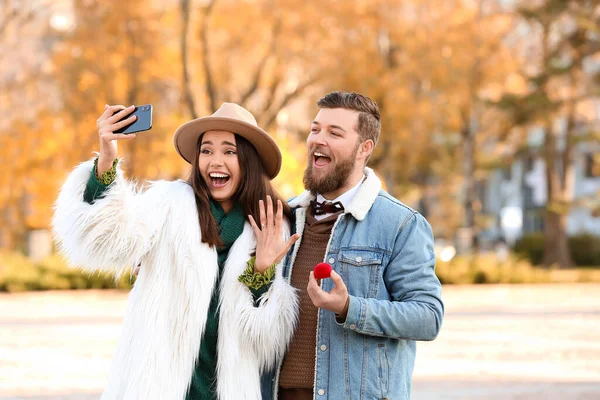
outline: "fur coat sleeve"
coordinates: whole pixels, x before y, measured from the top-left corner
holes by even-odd
[[[104,198],[96,200],[93,205],[86,203],[83,199],[84,190],[93,168],[93,160],[78,165],[69,176],[61,189],[55,205],[55,211],[52,222],[54,234],[61,252],[71,263],[92,271],[99,270],[109,271],[116,274],[121,274],[140,260],[154,245],[161,227],[165,220],[168,208],[160,205],[165,197],[160,195],[166,188],[165,182],[156,182],[145,192],[139,192],[132,183],[126,181],[120,168],[118,168],[116,180],[108,189]]]

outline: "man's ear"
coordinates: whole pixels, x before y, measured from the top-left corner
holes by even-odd
[[[359,147],[359,151],[357,155],[359,159],[366,159],[370,156],[374,149],[374,144],[373,140],[369,139],[360,144]]]

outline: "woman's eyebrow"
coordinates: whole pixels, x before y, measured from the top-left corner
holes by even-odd
[[[235,147],[238,147],[233,143],[228,141],[224,141],[223,140],[222,145],[227,145]],[[212,145],[214,144],[210,141],[205,141],[200,145]]]

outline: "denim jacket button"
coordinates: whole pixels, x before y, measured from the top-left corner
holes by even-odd
[[[351,324],[350,327],[350,329],[354,330],[356,327],[356,325],[355,324]]]
[[[356,256],[356,262],[358,263],[362,262],[362,257],[358,256],[357,258]]]
[[[326,393],[325,392],[323,389],[319,389],[318,392],[319,395],[322,396]]]
[[[335,260],[334,258],[329,258],[328,262],[330,263],[328,264],[332,264],[336,261]]]
[[[322,351],[326,351],[327,350],[327,346],[323,344],[323,345],[320,346],[320,348]]]

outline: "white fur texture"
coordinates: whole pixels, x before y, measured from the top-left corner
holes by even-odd
[[[89,161],[77,167],[68,177],[59,194],[55,207],[55,212],[52,223],[54,232],[60,248],[64,255],[75,264],[86,268],[107,270],[119,274],[139,260],[155,243],[157,233],[165,222],[168,210],[164,195],[172,187],[171,183],[162,181],[153,183],[152,189],[143,194],[137,192],[135,186],[126,182],[119,168],[116,180],[104,198],[99,200],[93,206],[83,202],[83,193],[94,163]]]
[[[184,400],[196,362],[218,268],[216,251],[201,242],[194,196],[191,187],[183,182],[156,182],[144,193],[136,192],[119,171],[117,180],[106,193],[106,197],[90,205],[83,201],[83,192],[94,163],[86,162],[76,168],[66,181],[57,200],[53,226],[60,249],[69,261],[90,271],[105,270],[120,273],[141,260],[142,267],[128,301],[125,318],[103,399],[108,400],[134,399]],[[281,277],[281,271],[259,307],[254,307],[252,296],[247,287],[237,281],[255,245],[253,233],[248,224],[230,251],[222,281],[220,329],[218,348],[217,392],[220,400],[260,398],[260,370],[278,362],[291,338],[297,315],[297,298],[293,290]]]

